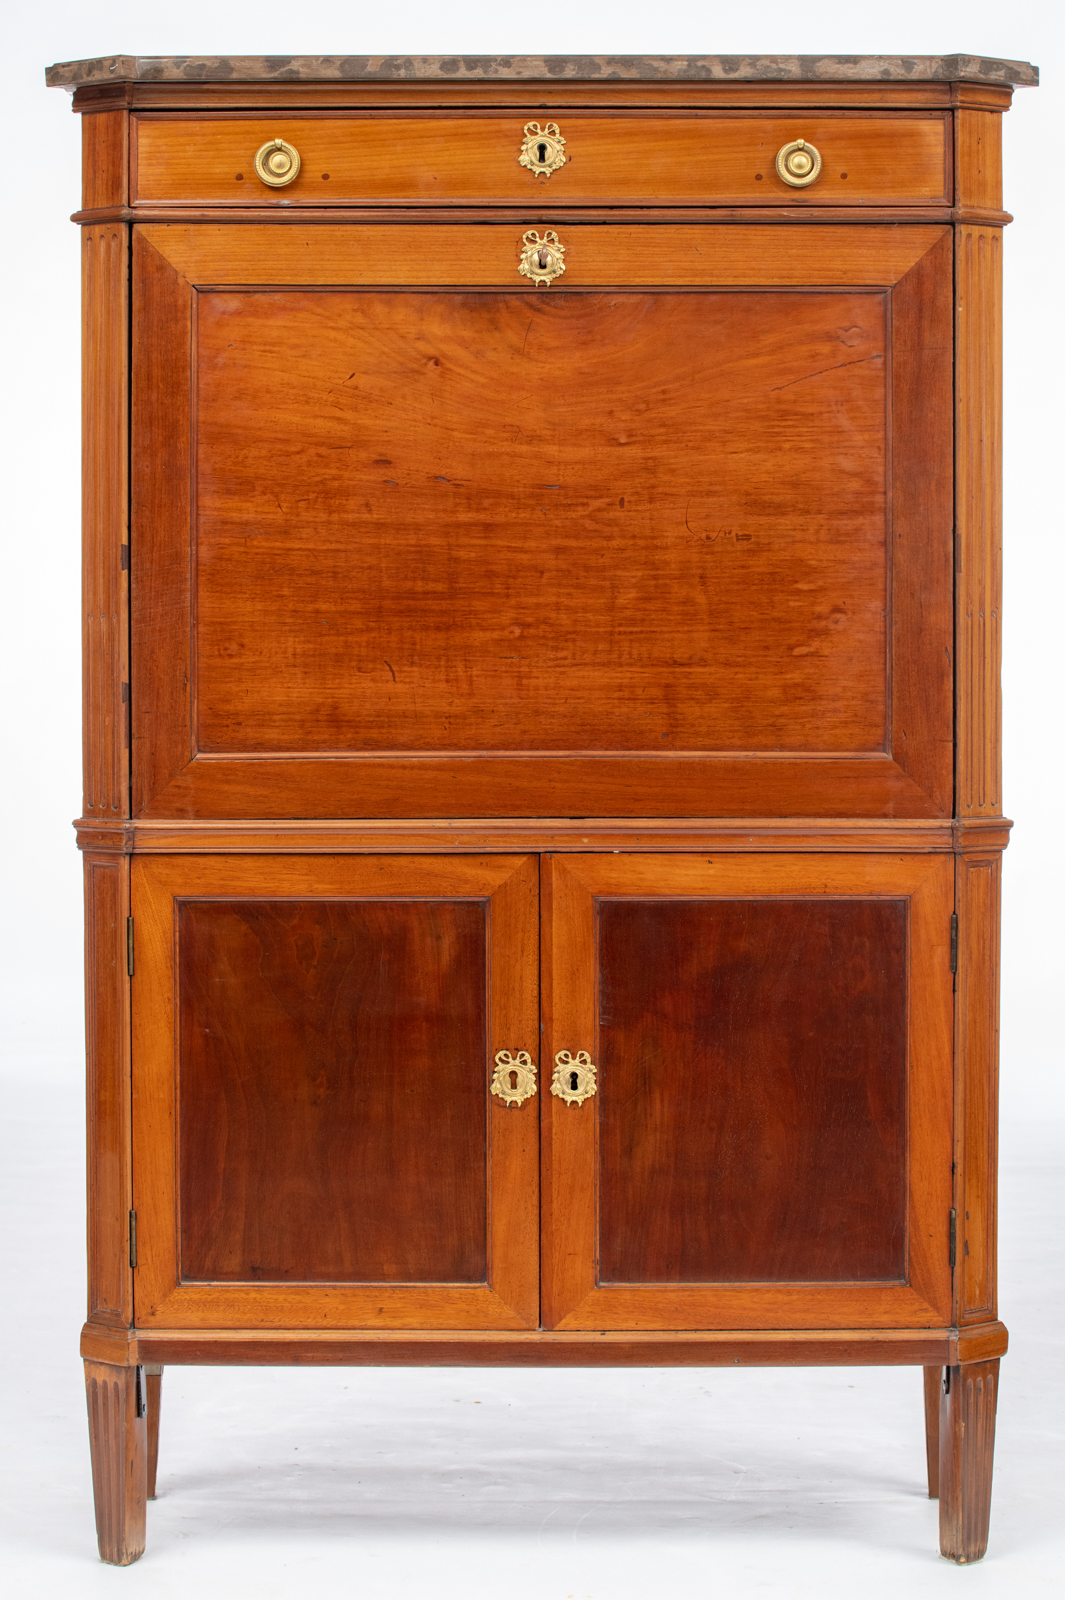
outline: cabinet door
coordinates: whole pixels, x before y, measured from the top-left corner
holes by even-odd
[[[136,1320],[140,1326],[520,1328],[538,1321],[538,1135],[536,1098],[508,1105],[489,1091],[495,1052],[537,1051],[538,887],[535,857],[249,857],[143,857],[132,865],[136,966],[133,982],[134,1200],[137,1216]]]
[[[543,1317],[552,1328],[871,1328],[949,1324],[952,1130],[952,985],[950,955],[953,870],[948,856],[744,856],[740,857],[555,856],[544,863],[545,1072],[558,1053],[587,1051],[597,1072],[596,1093],[578,1104],[545,1092],[543,1099]]]
[[[518,273],[524,224],[284,223],[141,225],[135,231],[132,600],[134,812],[152,817],[613,816],[938,816],[950,814],[952,713],[952,244],[948,227],[559,224],[566,277],[539,289]]]

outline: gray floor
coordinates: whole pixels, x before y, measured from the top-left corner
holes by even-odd
[[[96,1561],[80,1363],[75,1358],[83,1295],[81,1091],[72,1068],[3,1084],[4,1337],[0,1564],[11,1596],[316,1597],[613,1600],[732,1596],[889,1595],[1065,1595],[1060,1327],[1065,1319],[1060,1218],[1065,1208],[1065,1127],[1009,1127],[1003,1140],[1002,1303],[1013,1341],[1004,1369],[990,1554],[980,1567],[958,1570],[936,1559],[936,1507],[925,1498],[920,1375],[913,1370],[557,1372],[169,1369],[165,1378],[159,1496],[149,1509],[148,1554],[121,1573]]]

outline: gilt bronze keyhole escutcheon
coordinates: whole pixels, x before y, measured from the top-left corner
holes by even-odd
[[[597,1070],[587,1051],[580,1050],[574,1055],[563,1049],[556,1054],[550,1092],[570,1105],[579,1105],[596,1093],[597,1086],[596,1077]]]
[[[537,177],[548,177],[568,160],[564,153],[566,141],[561,134],[557,123],[551,121],[546,123],[542,130],[538,122],[531,121],[525,125],[523,141],[518,163],[529,169]]]
[[[536,1093],[536,1068],[528,1051],[520,1050],[514,1055],[508,1050],[499,1050],[495,1056],[495,1068],[491,1083],[491,1092],[508,1105],[519,1105]]]
[[[523,236],[519,272],[532,280],[537,287],[550,283],[566,271],[564,259],[565,249],[554,230],[546,229],[542,239],[535,229],[527,231]]]

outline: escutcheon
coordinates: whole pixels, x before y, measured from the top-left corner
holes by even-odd
[[[546,123],[542,130],[538,121],[529,121],[524,128],[524,136],[518,163],[529,169],[536,176],[548,177],[566,163],[564,151],[566,140],[561,134],[557,123],[551,121]]]
[[[520,1050],[513,1056],[509,1050],[499,1050],[495,1056],[495,1067],[491,1083],[491,1092],[508,1105],[519,1105],[536,1093],[536,1068],[528,1051]]]
[[[564,259],[565,249],[554,230],[546,229],[542,239],[535,230],[529,230],[523,236],[519,272],[532,280],[536,286],[548,285],[566,271]]]
[[[573,1055],[566,1049],[555,1054],[555,1064],[550,1092],[570,1105],[578,1105],[596,1093],[596,1066],[592,1063],[588,1052],[582,1050]]]

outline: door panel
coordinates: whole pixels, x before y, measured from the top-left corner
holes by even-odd
[[[537,1051],[537,877],[534,858],[200,858],[137,860],[132,873],[137,959],[133,988],[135,1196],[138,1224],[137,1318],[144,1326],[241,1326],[522,1327],[538,1321],[536,1098],[511,1107],[489,1094],[490,1066],[497,1049]]]
[[[545,958],[548,986],[545,1059],[587,1048],[598,1069],[598,1093],[578,1106],[549,1095],[544,1100],[544,1325],[571,1328],[891,1326],[950,1318],[949,1224],[952,1143],[950,922],[953,874],[947,857],[554,857],[545,863]]]
[[[134,401],[132,628],[135,811],[154,817],[679,815],[943,815],[950,807],[951,674],[951,466],[951,241],[941,228],[587,227],[568,228],[566,279],[537,291],[517,274],[521,224],[433,227],[251,225],[227,232],[225,252],[208,226],[136,229],[134,339],[144,380]]]

